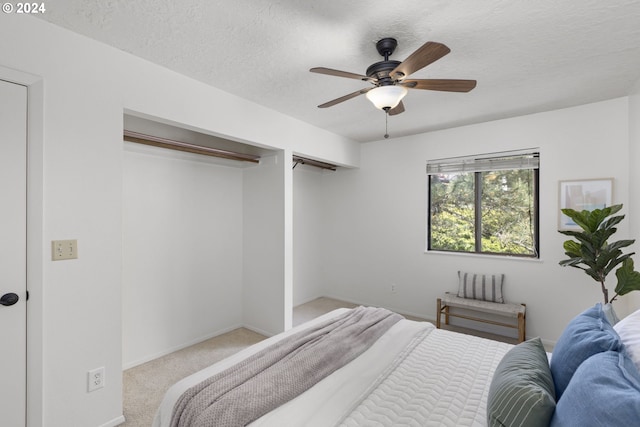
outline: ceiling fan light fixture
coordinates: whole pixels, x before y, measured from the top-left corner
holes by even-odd
[[[390,85],[386,85],[377,87],[367,92],[366,95],[367,99],[373,103],[375,107],[384,111],[387,111],[396,107],[408,92],[406,88],[402,86]]]

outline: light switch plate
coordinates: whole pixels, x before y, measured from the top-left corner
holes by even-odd
[[[53,240],[52,243],[52,260],[55,261],[59,260],[76,259],[78,258],[77,244],[77,240]]]

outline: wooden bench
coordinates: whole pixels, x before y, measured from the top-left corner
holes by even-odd
[[[445,318],[445,325],[449,325],[449,317],[456,317],[474,321],[517,329],[518,331],[518,342],[523,342],[526,338],[526,305],[513,303],[498,303],[458,297],[456,294],[446,293],[443,297],[437,299],[437,312],[436,327],[441,328],[441,315],[444,314]],[[468,310],[493,314],[507,317],[515,319],[512,323],[503,322],[450,312],[449,307],[456,307]]]

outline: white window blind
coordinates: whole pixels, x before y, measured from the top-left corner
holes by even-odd
[[[428,175],[468,172],[474,172],[523,169],[539,169],[539,152],[534,149],[531,150],[504,152],[471,156],[431,160],[427,160],[426,170]]]

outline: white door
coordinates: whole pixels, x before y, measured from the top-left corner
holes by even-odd
[[[0,365],[2,369],[0,376],[0,425],[8,427],[24,427],[26,420],[26,194],[27,87],[0,80]]]

